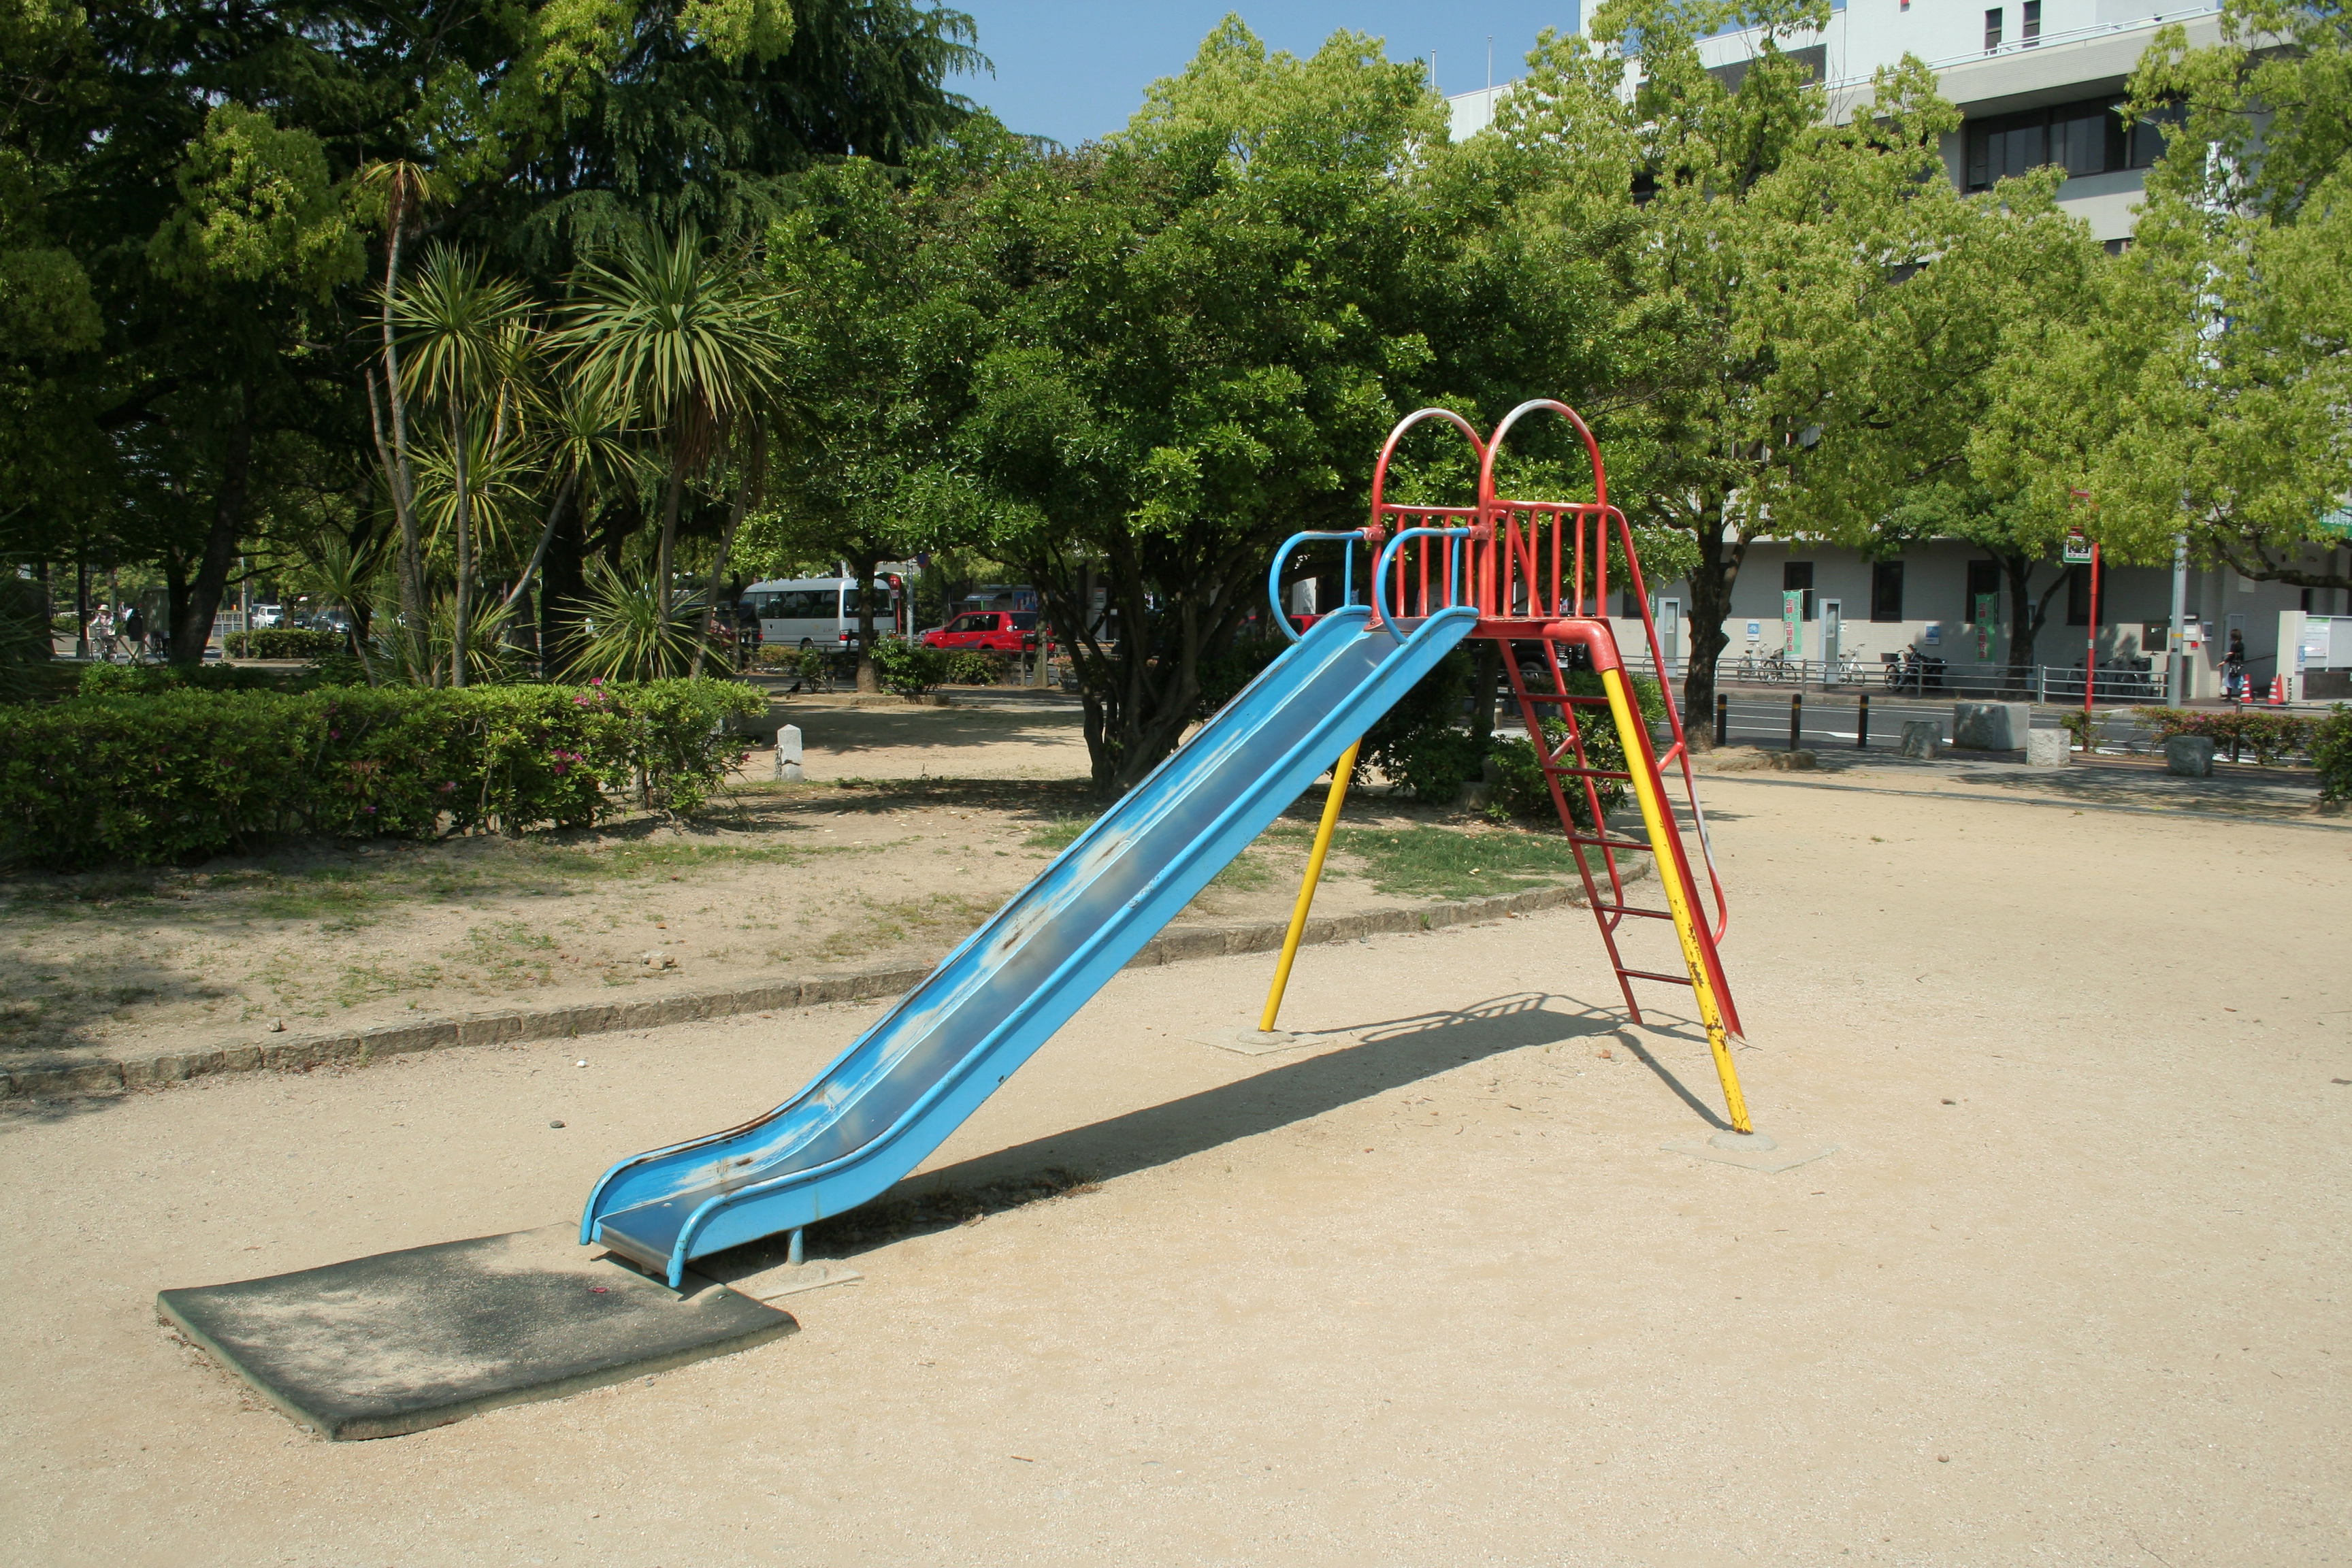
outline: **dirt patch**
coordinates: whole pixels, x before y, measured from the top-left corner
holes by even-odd
[[[595,833],[458,838],[435,846],[310,850],[154,874],[12,878],[0,889],[0,1066],[211,1047],[509,1006],[566,1006],[770,975],[815,976],[935,961],[1032,878],[1089,821],[1100,803],[1076,780],[950,780],[899,774],[830,784],[742,784],[707,820],[685,828],[644,819]],[[1318,915],[1340,916],[1428,900],[1498,894],[1573,879],[1574,865],[1561,837],[1387,803],[1370,794],[1351,808],[1316,905]],[[1319,795],[1305,800],[1215,879],[1179,919],[1179,927],[1254,924],[1286,917],[1303,871]],[[866,750],[865,764],[892,764],[896,754]]]

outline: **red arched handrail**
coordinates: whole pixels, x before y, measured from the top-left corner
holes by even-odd
[[[1491,514],[1496,500],[1493,487],[1495,464],[1508,432],[1523,416],[1539,410],[1554,411],[1568,420],[1584,442],[1591,464],[1595,483],[1594,506],[1607,506],[1605,473],[1596,438],[1573,407],[1557,400],[1538,398],[1523,403],[1506,415],[1484,446],[1477,500],[1482,522],[1493,522]]]
[[[1466,419],[1450,410],[1433,406],[1421,408],[1401,419],[1390,433],[1380,452],[1372,481],[1370,527],[1380,529],[1386,471],[1393,453],[1402,437],[1418,424],[1435,418],[1453,424],[1464,436],[1481,462],[1482,485],[1489,459],[1488,446]]]

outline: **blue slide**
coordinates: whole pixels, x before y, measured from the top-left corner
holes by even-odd
[[[1359,605],[1325,617],[1060,856],[791,1100],[740,1127],[621,1161],[598,1180],[583,1213],[582,1238],[635,1260],[678,1287],[690,1259],[803,1226],[871,1200],[912,1171],[1358,738],[1472,629],[1477,614],[1466,606],[1436,611],[1402,637]]]

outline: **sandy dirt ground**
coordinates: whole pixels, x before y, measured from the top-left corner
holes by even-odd
[[[755,752],[730,797],[691,826],[626,820],[600,832],[299,849],[157,873],[0,878],[0,1065],[270,1042],[272,1024],[293,1035],[354,1029],[460,1012],[568,1005],[781,974],[801,977],[935,960],[1038,871],[1098,804],[1086,789],[1086,749],[1073,712],[1053,708],[857,710],[793,702],[785,711],[805,729],[806,784],[776,784],[772,751]],[[1234,925],[1286,919],[1303,868],[1317,797],[1227,869],[1183,914],[1179,925]],[[1412,892],[1383,892],[1343,848],[1317,907],[1331,916],[1425,901]],[[1445,822],[1472,834],[1489,830],[1470,813],[1387,808],[1375,791],[1359,797],[1352,827]],[[1570,879],[1564,869],[1497,880],[1493,892]]]
[[[1845,774],[1831,788],[1779,775],[1710,780],[1709,810],[1737,907],[1727,961],[1751,1037],[1740,1064],[1760,1129],[1837,1152],[1774,1176],[1661,1151],[1710,1131],[1717,1097],[1703,1043],[1665,991],[1644,1028],[1628,1026],[1581,910],[1309,952],[1285,1019],[1321,1037],[1295,1054],[1247,1058],[1186,1038],[1248,1022],[1267,975],[1263,960],[1219,960],[1122,973],[914,1179],[941,1192],[1072,1170],[1098,1184],[959,1226],[861,1237],[846,1219],[811,1238],[866,1278],[788,1301],[804,1331],[744,1354],[404,1438],[337,1446],[310,1438],[156,1326],[153,1292],[566,1219],[613,1157],[718,1126],[772,1104],[874,1016],[851,1006],[549,1047],[446,1052],[334,1076],[234,1078],[0,1119],[0,1171],[18,1216],[0,1241],[0,1309],[15,1338],[0,1383],[0,1559],[17,1563],[637,1564],[837,1563],[2308,1564],[2352,1556],[2352,1338],[2346,1335],[2352,1008],[2341,957],[2352,901],[2343,828],[2188,820]]]

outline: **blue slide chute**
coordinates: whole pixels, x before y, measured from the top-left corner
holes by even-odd
[[[1442,609],[1402,632],[1359,605],[1326,616],[1072,845],[792,1100],[739,1128],[622,1160],[597,1181],[583,1215],[582,1237],[680,1283],[690,1259],[803,1226],[871,1200],[913,1170],[1359,737],[1472,630],[1477,614],[1468,606]]]

